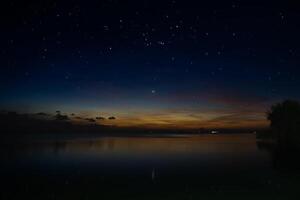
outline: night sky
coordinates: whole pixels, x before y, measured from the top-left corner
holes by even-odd
[[[123,126],[198,128],[203,127],[259,127],[266,126],[265,113],[271,104],[286,99],[300,99],[300,6],[283,1],[277,3],[270,1],[156,1],[150,0],[128,1],[114,0],[92,1],[13,1],[1,2],[0,63],[0,76],[1,84],[0,109],[28,113],[44,112],[53,113],[58,110],[65,114],[93,118],[115,116],[116,120],[101,120],[96,123]]]

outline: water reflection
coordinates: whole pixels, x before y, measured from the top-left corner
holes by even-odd
[[[73,165],[77,165],[90,164],[84,167],[93,167],[103,168],[104,165],[118,168],[125,167],[157,166],[160,168],[169,168],[170,171],[173,168],[183,167],[192,169],[197,167],[207,171],[221,167],[224,169],[234,169],[239,170],[254,167],[268,167],[269,161],[267,153],[259,151],[256,145],[256,140],[254,135],[242,134],[244,135],[231,134],[233,135],[200,135],[180,136],[158,137],[103,137],[90,139],[84,138],[56,140],[51,139],[35,140],[28,142],[15,145],[11,148],[7,149],[10,160],[14,160],[20,164],[33,166],[37,164],[46,166]]]
[[[37,191],[41,191],[41,199],[46,194],[52,195],[56,198],[65,193],[68,197],[72,196],[76,199],[82,199],[87,195],[92,195],[98,197],[110,197],[115,194],[117,200],[125,194],[130,194],[134,195],[139,192],[149,195],[155,191],[155,194],[172,194],[176,191],[180,194],[200,194],[207,192],[226,191],[230,190],[237,191],[266,191],[268,187],[272,192],[279,184],[284,185],[281,180],[276,180],[277,176],[272,167],[272,160],[268,151],[261,151],[256,144],[255,134],[228,134],[226,135],[200,135],[157,137],[118,137],[70,138],[58,139],[48,138],[40,139],[32,138],[22,142],[12,141],[3,144],[1,150],[1,167],[0,174],[7,185],[5,190],[8,196],[15,194],[19,197],[26,196],[35,196]]]
[[[300,171],[300,167],[299,150],[295,149],[283,149],[278,146],[274,141],[262,140],[257,140],[257,146],[259,150],[267,152],[270,156],[272,163],[272,167],[277,170],[282,171]]]

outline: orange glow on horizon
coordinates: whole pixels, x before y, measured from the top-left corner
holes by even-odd
[[[96,120],[96,124],[103,125],[108,125],[120,127],[129,127],[150,128],[173,129],[171,128],[182,129],[212,128],[259,128],[266,127],[270,124],[266,119],[264,113],[236,113],[232,114],[220,113],[216,113],[190,114],[177,112],[171,113],[164,112],[166,113],[146,113],[132,114],[120,113],[117,115],[115,120],[110,120],[106,118],[105,120]],[[80,123],[80,120],[75,120],[75,121]],[[88,113],[89,115],[93,115],[93,113]]]

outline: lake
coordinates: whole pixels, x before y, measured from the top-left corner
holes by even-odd
[[[203,197],[218,198],[222,197],[239,198],[246,195],[250,198],[259,197],[266,199],[280,199],[289,195],[298,195],[297,189],[300,185],[299,173],[296,171],[290,172],[274,169],[274,160],[268,151],[258,148],[254,134],[204,134],[202,135],[163,135],[135,137],[73,136],[32,137],[16,141],[12,140],[2,141],[1,154],[1,172],[2,184],[1,199],[18,199],[28,197],[32,199],[97,199],[101,198],[110,199],[197,199]]]

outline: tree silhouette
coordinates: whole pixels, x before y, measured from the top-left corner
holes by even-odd
[[[97,120],[105,120],[105,118],[103,117],[96,117]]]
[[[92,122],[96,122],[96,120],[92,118],[85,118],[86,121],[94,123]]]
[[[69,120],[69,117],[66,115],[62,115],[60,111],[56,111],[55,119],[58,121],[65,121]]]
[[[290,148],[299,147],[300,141],[300,103],[296,101],[290,100],[286,100],[282,102],[274,105],[273,105],[270,110],[267,114],[268,120],[270,120],[271,124],[270,123],[272,133],[275,138],[276,138],[278,146],[285,149]]]

